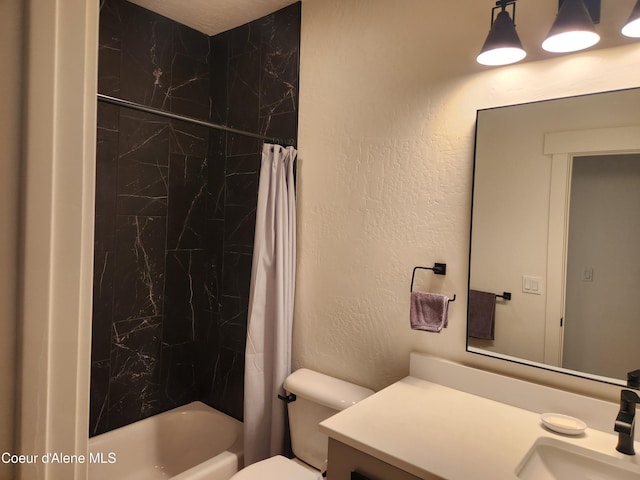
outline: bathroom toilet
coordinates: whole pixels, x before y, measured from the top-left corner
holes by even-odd
[[[253,464],[241,470],[233,476],[230,480],[323,480],[322,472],[326,469],[328,446],[328,438],[318,430],[318,423],[358,402],[374,393],[373,391],[308,369],[299,369],[287,377],[283,386],[289,394],[295,395],[295,399],[288,404],[289,423],[292,448],[295,458],[289,459],[283,456],[275,456]]]

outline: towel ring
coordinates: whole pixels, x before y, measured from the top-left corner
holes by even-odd
[[[413,268],[410,291],[413,291],[413,287],[415,276],[416,270],[419,269],[429,270],[433,271],[437,275],[446,275],[446,264],[440,263],[434,263],[434,267],[427,267],[417,266]]]
[[[426,267],[418,266],[414,267],[411,281],[410,292],[413,292],[413,288],[416,270],[418,269],[429,270],[433,271],[437,275],[446,275],[446,264],[442,263],[434,263],[434,267]],[[456,294],[454,294],[452,299],[448,299],[448,303],[454,302],[456,299]]]

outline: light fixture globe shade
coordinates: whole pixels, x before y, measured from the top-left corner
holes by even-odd
[[[638,0],[627,22],[620,32],[627,37],[640,38],[640,0]]]
[[[499,12],[493,23],[490,31],[480,53],[477,58],[477,62],[484,65],[496,66],[509,64],[517,62],[523,59],[526,55],[509,14],[504,10]]]
[[[559,10],[555,20],[546,38],[542,44],[542,48],[547,51],[555,53],[561,53],[572,52],[588,48],[598,43],[600,37],[596,31],[591,17],[582,0],[565,0]]]

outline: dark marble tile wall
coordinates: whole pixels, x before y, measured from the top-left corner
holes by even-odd
[[[197,399],[241,420],[243,405],[244,351],[261,145],[261,141],[100,103],[98,107],[95,252],[90,435],[98,434]],[[123,0],[102,0],[100,13],[99,92],[166,110],[284,139],[282,143],[295,144],[297,133],[297,107],[300,12],[299,3],[244,26],[211,38]]]
[[[246,335],[249,292],[262,142],[248,137],[211,131],[210,156],[225,156],[224,170],[222,165],[211,166],[209,180],[209,189],[212,200],[209,214],[212,264],[223,268],[215,268],[218,303],[214,312],[215,323],[208,335],[198,337],[199,370],[202,400],[214,407],[241,420],[243,412],[244,355]],[[297,3],[250,23],[211,38],[212,64],[211,97],[212,101],[211,120],[240,129],[282,139],[282,143],[295,146],[297,137],[300,24],[301,4]],[[206,354],[212,351],[218,352],[214,359]]]

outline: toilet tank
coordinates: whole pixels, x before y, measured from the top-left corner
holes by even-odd
[[[327,436],[319,432],[318,424],[329,417],[369,396],[374,393],[372,390],[307,369],[299,369],[287,377],[284,384],[285,391],[296,395],[296,400],[288,404],[289,422],[293,454],[299,459],[319,470],[323,469],[327,460],[328,442]]]

